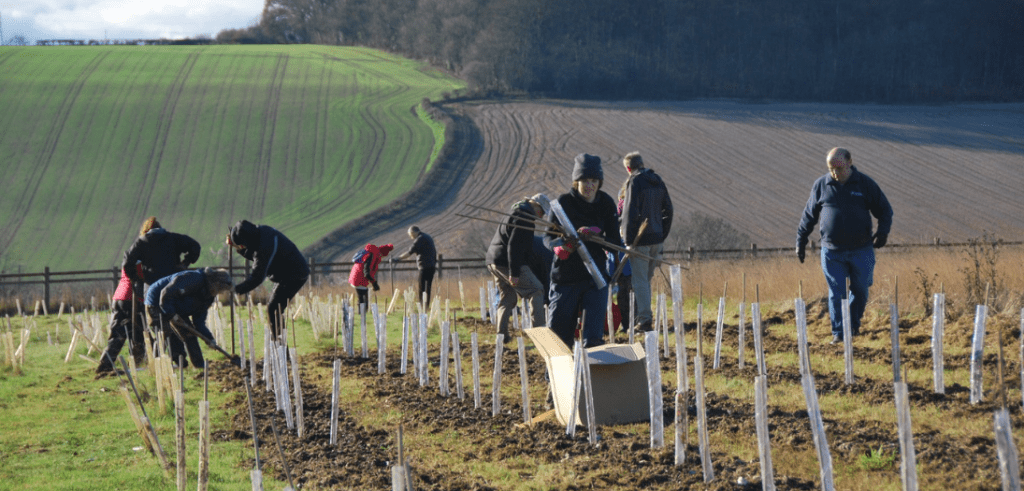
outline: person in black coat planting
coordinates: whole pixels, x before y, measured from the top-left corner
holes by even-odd
[[[276,283],[267,307],[269,321],[273,337],[277,339],[280,332],[280,321],[287,304],[298,292],[307,281],[310,273],[308,264],[296,245],[283,234],[270,226],[262,225],[258,226],[246,220],[240,220],[230,230],[227,237],[227,244],[236,250],[243,258],[254,262],[248,278],[234,287],[234,293],[244,295],[257,287],[267,278]]]
[[[121,267],[130,280],[143,282],[147,287],[162,278],[184,270],[199,259],[201,247],[197,241],[187,235],[169,232],[162,227],[155,217],[148,217],[143,224],[138,237],[126,252]],[[136,267],[136,263],[141,263],[141,277]]]
[[[553,249],[555,256],[551,271],[550,304],[551,315],[550,327],[571,349],[579,319],[583,316],[582,337],[588,347],[598,346],[604,343],[603,332],[607,303],[607,285],[600,289],[576,249],[585,246],[592,258],[605,258],[605,250],[601,245],[588,241],[582,242],[557,238],[554,233],[549,233],[548,243]],[[600,157],[584,154],[576,155],[572,176],[572,189],[558,198],[558,202],[581,238],[588,236],[600,237],[612,244],[621,245],[616,203],[611,196],[599,189],[604,181]],[[606,283],[609,279],[608,271],[599,271]],[[596,266],[602,270],[603,261]],[[551,220],[557,223],[557,218]]]

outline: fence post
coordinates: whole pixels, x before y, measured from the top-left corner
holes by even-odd
[[[49,310],[50,302],[50,269],[47,265],[44,270],[44,301],[46,306],[46,310]]]
[[[309,280],[310,286],[316,286],[315,275],[315,267],[316,265],[315,260],[312,256],[308,259],[310,274]]]
[[[757,245],[756,243],[752,243],[751,246],[751,253],[752,257],[757,257]]]
[[[436,267],[438,278],[443,278],[443,254],[438,254],[437,259],[437,263]]]
[[[691,246],[687,248],[688,261],[692,261],[694,257],[695,253],[695,247]]]

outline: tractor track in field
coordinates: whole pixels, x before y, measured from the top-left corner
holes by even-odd
[[[51,164],[62,133],[76,102],[78,97],[87,81],[96,69],[110,53],[104,52],[90,60],[65,95],[57,109],[57,113],[45,137],[41,153],[35,162],[27,183],[15,201],[16,205],[10,221],[7,225],[0,229],[0,254],[6,254],[11,243],[24,223],[28,210],[31,209],[40,185]]]
[[[274,140],[277,129],[277,115],[281,99],[281,91],[289,59],[287,54],[282,53],[278,55],[270,85],[271,89],[267,103],[267,113],[266,120],[262,122],[263,130],[260,135],[259,147],[260,151],[259,155],[260,161],[257,170],[257,186],[262,187],[262,192],[256,193],[258,201],[254,213],[263,214],[266,207],[266,199],[271,179],[271,165]]]
[[[103,231],[92,228],[83,230],[83,224],[89,212],[89,202],[96,195],[94,191],[99,181],[95,180],[86,184],[88,191],[81,184],[74,182],[72,173],[63,173],[58,180],[64,182],[57,185],[57,189],[75,189],[78,193],[78,200],[70,206],[63,202],[67,195],[63,193],[59,199],[52,200],[46,204],[46,209],[43,216],[52,216],[58,214],[60,209],[69,210],[74,210],[72,222],[77,227],[66,229],[66,233],[60,235],[59,239],[64,245],[58,247],[58,250],[70,250],[74,245],[83,241],[79,236],[83,233],[88,236],[95,233]],[[86,100],[79,112],[84,113],[86,117],[81,125],[88,128],[106,127],[97,124],[98,106],[106,102],[111,86],[103,83],[98,91]],[[83,131],[78,133],[78,139],[71,144],[75,150],[69,154],[68,163],[73,166],[79,166],[83,159],[82,155],[90,136],[90,131]],[[112,70],[116,71],[124,66],[126,58],[122,57],[119,65]]]
[[[519,198],[541,192],[553,198],[569,190],[573,156],[585,152],[602,157],[605,176],[603,190],[614,197],[627,176],[619,161],[629,151],[640,150],[648,165],[666,179],[679,221],[694,211],[723,219],[762,247],[790,246],[811,183],[823,173],[822,156],[832,146],[846,146],[855,152],[855,165],[881,184],[896,212],[890,242],[962,241],[987,232],[1008,240],[1021,240],[1024,228],[1019,212],[1024,206],[1024,195],[1014,190],[1020,181],[1016,176],[1024,162],[1024,137],[1011,128],[1022,124],[1018,106],[964,107],[867,106],[832,104],[754,104],[723,101],[665,102],[480,101],[445,105],[463,112],[477,130],[479,157],[460,163],[466,185],[427,197],[422,193],[409,194],[365,217],[344,226],[346,240],[331,243],[343,234],[330,235],[307,250],[319,260],[342,260],[366,242],[408,244],[404,229],[413,223],[434,237],[439,253],[460,257],[482,256],[495,225],[455,216],[461,214],[490,219],[501,217],[464,206],[469,203],[503,211]]]
[[[479,157],[482,147],[478,129],[467,116],[456,108],[445,111],[447,118],[446,144],[435,162],[433,171],[423,176],[412,189],[387,206],[378,209],[329,233],[323,238],[304,250],[304,254],[321,262],[342,257],[353,249],[364,246],[369,238],[377,237],[404,227],[421,217],[437,214],[448,208],[453,195],[465,187],[472,165]]]
[[[141,198],[137,201],[142,203],[139,209],[146,210],[150,209],[150,202],[158,183],[160,170],[171,126],[173,125],[175,114],[184,86],[196,64],[199,55],[199,51],[192,51],[187,57],[176,74],[167,91],[159,114],[156,119],[157,123],[155,134],[156,140],[151,148],[144,167],[145,173],[142,180],[143,184],[138,191]],[[171,193],[176,197],[178,193]],[[172,202],[169,208],[173,208]]]

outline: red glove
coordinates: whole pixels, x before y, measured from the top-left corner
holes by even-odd
[[[601,231],[600,227],[592,226],[587,227],[580,227],[577,232],[582,238],[594,235],[600,235]]]
[[[557,246],[553,249],[556,256],[561,260],[567,260],[571,254],[572,250],[566,247],[562,246]]]

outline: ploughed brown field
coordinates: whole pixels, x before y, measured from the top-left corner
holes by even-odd
[[[413,223],[434,236],[440,253],[452,256],[482,255],[495,226],[459,217],[455,213],[495,218],[466,204],[506,210],[515,200],[541,191],[552,197],[569,190],[573,157],[582,152],[600,156],[604,163],[604,191],[615,196],[626,176],[620,160],[628,151],[639,150],[648,166],[663,176],[669,187],[678,216],[695,211],[724,219],[763,248],[790,246],[813,180],[825,173],[824,155],[835,145],[850,149],[858,169],[875,179],[886,193],[895,211],[890,243],[929,243],[935,238],[955,242],[989,233],[1008,240],[1024,239],[1024,176],[1024,105],[887,106],[797,103],[671,102],[664,103],[531,101],[448,105],[451,110],[466,116],[474,125],[454,167],[462,182],[440,194],[430,203],[410,203],[425,210],[388,224],[376,224],[372,242],[409,244],[403,230]],[[338,257],[352,254],[347,248]]]

